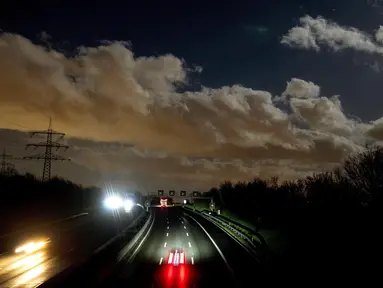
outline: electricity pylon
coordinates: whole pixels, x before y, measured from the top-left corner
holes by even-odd
[[[52,153],[52,148],[55,148],[57,152],[61,148],[65,149],[65,151],[70,147],[59,143],[66,134],[52,130],[52,122],[50,118],[48,130],[42,131],[36,131],[30,132],[31,136],[30,137],[37,135],[46,135],[46,141],[37,143],[27,144],[26,149],[30,147],[34,147],[36,151],[36,149],[40,147],[45,147],[45,154],[39,154],[23,157],[23,159],[28,160],[44,160],[42,180],[43,181],[49,180],[51,177],[51,164],[52,160],[55,161],[70,161],[70,159]],[[52,138],[56,137],[56,139]]]

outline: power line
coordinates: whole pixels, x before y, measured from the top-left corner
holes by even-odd
[[[24,126],[15,122],[9,120],[5,118],[0,116],[3,121],[8,123],[9,124],[20,127],[21,128],[28,130],[32,130],[31,128]],[[5,129],[7,129],[6,127]]]
[[[1,156],[1,167],[0,174],[3,175],[7,175],[12,174],[13,171],[15,171],[15,165],[7,160],[12,160],[16,159],[11,155],[6,153],[6,149],[4,148],[2,153]]]
[[[49,180],[51,177],[51,164],[52,160],[57,161],[70,161],[70,159],[52,153],[52,148],[55,148],[57,152],[61,148],[65,149],[65,151],[70,147],[59,143],[66,134],[52,130],[52,121],[50,118],[48,130],[42,131],[34,131],[30,132],[31,137],[38,135],[46,135],[46,141],[37,143],[27,144],[26,149],[30,147],[34,147],[36,149],[40,147],[45,147],[45,154],[37,154],[29,156],[23,157],[24,160],[44,160],[42,180],[43,181]],[[56,137],[55,141],[52,137]]]

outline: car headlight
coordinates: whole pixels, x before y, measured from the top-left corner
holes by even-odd
[[[123,200],[118,196],[110,196],[106,198],[104,202],[105,206],[109,209],[119,209],[123,204]]]
[[[128,199],[124,201],[124,208],[126,212],[127,212],[131,211],[132,207],[133,209],[134,203],[130,200]]]
[[[18,247],[15,249],[15,253],[28,253],[26,254],[32,253],[45,247],[48,242],[49,241],[32,241]]]

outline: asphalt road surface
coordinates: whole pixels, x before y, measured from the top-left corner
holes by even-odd
[[[123,262],[108,281],[104,283],[104,287],[236,287],[248,287],[256,283],[256,278],[260,273],[259,263],[251,256],[234,240],[222,231],[202,217],[194,215],[191,217],[184,213],[180,207],[170,207],[168,208],[155,208],[155,221],[152,229],[139,251],[133,260]],[[186,264],[174,267],[168,264],[169,253],[171,249],[182,249],[186,254]]]
[[[116,217],[103,213],[92,213],[87,215],[49,227],[45,227],[39,231],[29,231],[16,237],[8,240],[7,245],[14,248],[17,244],[22,243],[20,239],[27,240],[30,238],[49,238],[50,240],[46,248],[30,254],[16,254],[12,251],[0,255],[0,287],[36,287],[69,266],[85,259],[95,250],[119,232],[122,228],[128,226],[136,215],[123,215]]]

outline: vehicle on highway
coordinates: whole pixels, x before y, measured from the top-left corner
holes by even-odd
[[[169,251],[168,259],[167,263],[170,265],[176,266],[181,265],[186,263],[186,255],[183,249],[181,248],[174,248]]]
[[[50,241],[49,237],[48,239],[43,239],[33,240],[26,242],[21,245],[20,245],[15,249],[15,253],[20,254],[20,253],[29,254],[39,251],[45,248],[47,248],[46,247]]]
[[[168,206],[168,202],[167,199],[161,198],[160,201],[160,207],[167,207]]]

